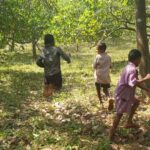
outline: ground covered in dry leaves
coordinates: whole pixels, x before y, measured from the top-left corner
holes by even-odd
[[[102,109],[97,98],[93,78],[93,71],[91,66],[95,54],[95,50],[91,50],[87,48],[83,47],[81,51],[72,53],[72,63],[69,65],[63,62],[62,61],[63,79],[63,88],[60,93],[55,93],[50,101],[48,101],[42,97],[43,70],[37,67],[32,59],[31,51],[17,51],[9,53],[1,50],[0,60],[2,65],[0,69],[0,116],[0,150],[81,150],[146,150],[150,150],[150,100],[143,98],[146,102],[142,102],[134,118],[135,122],[140,125],[140,129],[125,129],[124,127],[125,121],[127,116],[124,116],[117,131],[113,142],[109,141],[108,134],[115,112],[115,111],[110,112],[107,110],[108,104],[107,100],[104,103],[105,109]],[[111,73],[112,82],[111,85],[111,93],[113,93],[119,77],[119,75],[122,69],[126,64],[127,60],[127,54],[133,45],[127,45],[125,48],[120,46],[118,47],[111,46],[109,53],[112,57],[113,63],[113,67]]]
[[[107,112],[107,102],[105,102],[105,109],[102,109],[98,104],[91,107],[86,107],[81,103],[76,101],[68,102],[49,102],[45,100],[39,101],[33,100],[29,100],[23,103],[19,109],[12,107],[12,111],[9,112],[9,114],[4,114],[1,118],[0,124],[1,134],[0,142],[1,144],[0,148],[3,149],[53,149],[75,149],[73,150],[80,149],[103,150],[107,149],[118,150],[122,150],[126,149],[137,150],[139,149],[146,150],[150,149],[150,113],[147,105],[141,106],[135,117],[135,121],[140,124],[140,129],[125,129],[123,126],[126,118],[125,116],[116,133],[115,138],[113,142],[109,141],[108,136],[108,132],[112,122],[114,112]],[[5,110],[1,105],[1,113]],[[93,98],[92,103],[98,103]]]

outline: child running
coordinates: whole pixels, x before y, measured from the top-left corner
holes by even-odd
[[[69,63],[71,62],[69,56],[63,52],[61,48],[55,46],[55,41],[53,35],[49,34],[46,34],[44,38],[44,42],[45,46],[42,51],[42,53],[40,57],[43,59],[44,75],[44,81],[45,85],[43,95],[46,97],[48,97],[52,95],[55,90],[60,90],[62,87],[62,81],[61,66],[60,59],[61,57],[66,61]]]
[[[150,90],[150,89],[148,89],[142,85],[143,82],[147,80],[150,80],[150,74],[148,74],[142,79],[138,79],[138,72],[136,68],[137,67],[139,66],[141,59],[141,53],[139,50],[135,49],[134,49],[130,51],[128,55],[128,61],[129,61],[122,73],[116,89],[115,94],[116,115],[116,116],[114,120],[112,128],[110,130],[110,134],[109,134],[111,141],[112,139],[120,121],[123,115],[123,113],[128,113],[129,117],[125,126],[125,128],[136,128],[139,126],[135,124],[134,124],[132,120],[136,110],[139,105],[139,101],[137,97],[135,95],[135,91],[136,87],[138,87],[142,89],[147,91],[149,94]]]
[[[93,64],[93,67],[95,70],[94,74],[95,82],[96,89],[99,100],[102,105],[103,108],[103,103],[101,93],[101,88],[103,88],[103,91],[106,97],[109,98],[110,96],[109,91],[111,79],[110,78],[109,71],[110,73],[111,63],[111,58],[106,52],[106,44],[104,43],[99,43],[97,46],[97,54]]]

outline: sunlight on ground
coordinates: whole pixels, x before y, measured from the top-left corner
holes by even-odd
[[[111,143],[108,139],[108,130],[112,122],[114,112],[107,112],[107,100],[104,104],[106,109],[102,110],[97,98],[94,84],[92,64],[96,53],[95,49],[84,48],[77,52],[71,53],[71,57],[72,63],[69,65],[62,61],[63,87],[60,93],[53,94],[52,103],[43,98],[42,94],[43,84],[43,70],[35,65],[30,51],[6,53],[1,50],[1,59],[2,65],[0,69],[0,83],[1,87],[0,92],[0,149],[48,149],[59,150],[63,149],[68,150],[76,150],[80,149],[87,150],[102,150],[115,149],[127,149],[132,150],[133,146],[136,142],[136,150],[141,148],[146,150],[150,145],[149,137],[150,139],[150,106],[142,104],[137,113],[135,120],[140,123],[141,127],[138,131],[123,129],[123,123],[121,123],[121,127],[118,129],[116,137],[119,143]],[[127,48],[123,45],[118,47],[113,45],[108,46],[108,52],[112,57],[112,62],[113,66],[111,71],[112,85],[111,90],[112,96],[121,71],[126,64],[128,51],[133,47],[126,42]]]

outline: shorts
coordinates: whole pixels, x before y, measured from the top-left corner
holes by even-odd
[[[106,89],[110,88],[110,84],[108,83],[109,84],[97,83],[96,81],[95,85],[97,90],[100,90],[100,88],[105,88]]]
[[[123,99],[125,98],[117,97],[119,98],[115,98],[115,105],[117,114],[121,114],[126,113],[130,114],[131,110],[133,105],[139,105],[139,100],[134,97],[133,97],[129,100]]]
[[[58,89],[61,89],[62,87],[62,77],[61,72],[58,73],[51,76],[45,76],[44,78],[44,82],[47,86],[47,84],[51,84],[55,86],[57,90]]]

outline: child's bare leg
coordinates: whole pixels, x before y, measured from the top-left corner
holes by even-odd
[[[48,96],[48,92],[49,86],[50,85],[46,84],[44,86],[43,96],[46,97]]]
[[[128,118],[126,126],[128,126],[133,125],[133,124],[132,120],[136,110],[137,110],[137,109],[139,105],[139,101],[137,100],[134,104],[131,109],[131,111],[129,115],[129,118]]]
[[[104,93],[107,98],[109,98],[110,97],[109,88],[104,87],[103,90]]]
[[[101,90],[100,89],[98,90],[97,88],[97,95],[99,100],[101,104],[103,104],[101,94]]]
[[[110,130],[109,135],[110,140],[112,140],[116,130],[119,124],[120,120],[123,115],[124,114],[116,114],[115,118],[113,122],[113,125]]]
[[[103,90],[103,91],[105,94],[107,98],[107,100],[109,100],[108,110],[110,111],[113,110],[114,105],[113,107],[114,104],[114,100],[110,98],[109,88],[104,87]]]
[[[52,95],[55,90],[54,86],[51,84],[49,86],[48,92],[49,96],[53,96]]]
[[[100,85],[101,84],[95,83],[97,94],[99,100],[103,107],[103,105],[101,93],[101,89]]]
[[[44,97],[48,97],[51,96],[54,90],[52,85],[51,84],[47,84],[44,86],[44,90],[43,95]]]

